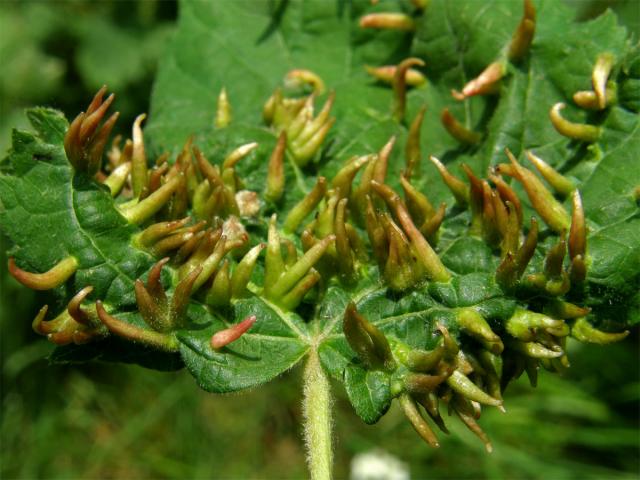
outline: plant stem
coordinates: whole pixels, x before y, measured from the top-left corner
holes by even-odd
[[[333,456],[331,441],[332,430],[330,384],[323,370],[316,350],[312,348],[309,357],[304,373],[304,394],[303,405],[305,442],[307,450],[307,458],[311,480],[327,480],[331,479]]]

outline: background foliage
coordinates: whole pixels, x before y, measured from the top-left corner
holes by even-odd
[[[108,478],[301,477],[305,475],[302,447],[299,440],[300,400],[296,377],[302,373],[297,369],[262,389],[237,396],[211,396],[197,389],[187,373],[160,373],[122,365],[48,366],[43,359],[51,347],[30,331],[30,320],[46,298],[18,286],[4,271],[6,260],[2,247],[2,285],[0,301],[2,377],[2,400],[0,477],[5,478]],[[570,346],[572,367],[566,380],[543,375],[535,393],[522,381],[509,388],[508,416],[492,410],[483,415],[483,426],[494,442],[494,455],[487,456],[478,440],[452,422],[453,435],[442,439],[442,447],[437,452],[426,448],[395,409],[374,427],[365,426],[354,414],[340,387],[336,404],[337,478],[346,477],[353,454],[381,447],[409,464],[413,478],[636,478],[640,467],[638,430],[640,399],[637,328],[634,336],[613,348]],[[22,108],[35,103],[53,105],[72,117],[103,82],[118,94],[117,108],[123,112],[118,128],[127,129],[134,115],[147,109],[156,62],[175,19],[176,5],[170,2],[95,2],[67,1],[51,3],[28,2],[0,3],[0,59],[4,69],[0,86],[0,149],[6,150],[10,126],[23,125]],[[638,20],[632,2],[612,2],[622,13],[620,19],[637,32]],[[605,2],[575,2],[580,19],[598,13]]]

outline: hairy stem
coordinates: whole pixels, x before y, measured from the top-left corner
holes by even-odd
[[[331,441],[332,430],[330,386],[327,377],[322,369],[316,349],[312,349],[304,372],[304,394],[303,405],[305,442],[307,450],[307,458],[311,480],[325,480],[331,478],[333,455]]]

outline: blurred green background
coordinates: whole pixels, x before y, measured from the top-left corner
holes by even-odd
[[[29,324],[40,306],[47,302],[46,294],[30,292],[6,274],[6,239],[0,238],[0,355],[1,359],[0,478],[128,479],[171,478],[299,478],[307,476],[300,434],[301,416],[300,367],[261,389],[236,395],[213,396],[199,390],[187,372],[161,373],[127,365],[50,366],[45,359],[52,347],[32,332]],[[335,384],[335,424],[336,478],[349,478],[352,458],[363,451],[384,450],[403,462],[413,478],[608,478],[640,479],[640,357],[638,328],[625,342],[611,347],[569,345],[572,367],[565,379],[543,373],[536,391],[523,379],[508,388],[506,415],[487,410],[480,423],[494,442],[494,453],[487,456],[481,443],[452,418],[448,423],[452,431],[439,450],[430,450],[422,443],[395,407],[377,426],[366,426],[355,416],[340,386]],[[11,127],[25,127],[24,107],[43,103],[61,109],[70,118],[80,111],[104,82],[117,94],[116,106],[123,113],[117,128],[126,134],[135,115],[147,111],[154,73],[177,14],[177,4],[169,1],[14,1],[0,1],[0,157],[9,148]],[[568,0],[576,8],[577,19],[591,18],[610,6],[637,37],[640,29],[640,7],[637,0],[601,1]]]

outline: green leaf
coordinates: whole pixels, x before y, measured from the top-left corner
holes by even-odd
[[[96,296],[117,309],[135,305],[133,284],[154,262],[151,256],[131,246],[131,238],[139,229],[129,225],[117,211],[109,193],[105,189],[81,175],[74,175],[62,148],[62,140],[68,124],[59,112],[46,109],[34,109],[29,112],[29,118],[39,137],[25,132],[14,132],[14,148],[10,158],[11,174],[0,177],[0,195],[3,200],[1,217],[6,233],[19,248],[14,252],[19,263],[25,262],[34,271],[46,270],[66,256],[72,255],[78,259],[80,265],[72,283],[63,287],[68,293],[59,292],[61,297],[73,294],[86,285],[92,285]],[[193,330],[186,330],[180,334],[184,361],[204,389],[212,391],[231,391],[263,383],[293,366],[306,353],[305,326],[300,319],[280,311],[275,307],[255,299],[239,302],[233,307],[239,321],[252,313],[259,317],[259,321],[250,334],[221,353],[213,352],[208,343],[212,333],[227,326],[221,318],[200,307],[189,312]],[[53,361],[64,362],[93,359],[131,361],[163,369],[179,366],[173,358],[166,368],[158,353],[154,356],[132,349],[133,355],[121,346],[122,342],[103,341],[98,348],[81,346],[61,347],[54,354]],[[119,314],[121,320],[146,328],[140,318]],[[220,376],[216,372],[221,364],[223,372]]]
[[[476,173],[482,173],[490,165],[506,162],[503,149],[508,148],[516,154],[529,148],[564,174],[579,181],[587,217],[595,223],[590,230],[589,245],[593,263],[589,272],[590,281],[620,289],[638,284],[638,267],[640,263],[640,244],[631,240],[640,234],[640,226],[637,222],[637,206],[630,194],[634,186],[640,182],[640,173],[632,153],[638,149],[640,122],[636,113],[629,110],[628,102],[614,106],[608,115],[583,115],[576,107],[566,116],[576,120],[603,124],[603,135],[599,143],[589,148],[560,136],[548,121],[548,111],[555,102],[563,101],[571,105],[573,92],[590,89],[590,74],[597,55],[603,52],[611,52],[621,61],[629,48],[625,29],[618,26],[615,15],[610,11],[594,20],[583,23],[567,23],[574,13],[559,2],[536,2],[539,20],[529,59],[509,70],[508,76],[502,84],[498,101],[474,99],[459,109],[473,127],[479,123],[488,132],[485,140],[472,159],[459,154],[447,167],[466,161]],[[517,3],[499,3],[496,8],[486,8],[482,3],[472,2],[454,6],[445,2],[433,2],[423,19],[422,28],[418,30],[414,53],[428,59],[433,66],[434,80],[442,89],[459,88],[471,77],[476,75],[499,54],[501,47],[507,42],[518,19]],[[440,186],[439,177],[431,175],[425,179],[424,190],[431,192]],[[457,41],[446,44],[440,41],[443,35],[454,33]],[[638,76],[637,71],[619,77],[622,84]],[[491,25],[491,35],[485,35],[486,25]],[[520,159],[527,167],[532,168],[520,154]],[[480,121],[480,116],[489,117],[488,121]],[[441,131],[441,126],[435,125],[435,131]]]
[[[640,245],[631,239],[638,237],[637,208],[629,193],[640,181],[640,172],[630,156],[638,144],[637,117],[618,105],[607,115],[588,118],[604,125],[602,141],[589,149],[559,136],[548,120],[548,110],[555,101],[567,101],[576,90],[589,88],[590,71],[599,52],[610,51],[621,59],[627,50],[626,34],[610,13],[590,22],[580,24],[567,22],[572,12],[556,2],[537,2],[539,23],[530,56],[522,64],[509,68],[498,98],[474,98],[456,105],[448,91],[460,87],[497,57],[520,19],[520,4],[500,2],[490,8],[478,2],[449,3],[433,1],[418,21],[418,28],[411,44],[406,33],[362,30],[356,26],[358,16],[373,8],[363,3],[289,2],[274,4],[182,3],[179,30],[164,60],[153,96],[151,121],[147,130],[157,151],[176,151],[190,134],[211,148],[230,138],[249,142],[258,137],[267,145],[246,168],[253,189],[262,189],[258,180],[266,174],[266,158],[275,141],[246,125],[257,124],[260,107],[291,68],[310,68],[337,92],[335,114],[339,120],[317,172],[330,178],[349,155],[377,151],[391,134],[396,134],[402,146],[407,131],[390,118],[391,93],[365,77],[364,64],[392,64],[412,54],[426,59],[429,86],[409,92],[409,118],[423,103],[429,107],[422,130],[426,152],[444,158],[452,172],[458,176],[457,164],[466,163],[479,175],[490,165],[505,162],[504,147],[519,153],[530,148],[569,177],[579,182],[590,224],[589,249],[592,261],[588,281],[605,286],[617,295],[638,280]],[[455,216],[445,222],[441,251],[444,264],[460,275],[451,286],[434,285],[428,295],[413,293],[398,296],[376,286],[377,280],[361,282],[354,289],[345,291],[340,286],[331,286],[316,312],[323,328],[319,350],[324,367],[336,378],[344,379],[353,404],[364,419],[377,418],[384,409],[381,403],[360,404],[357,384],[363,380],[349,365],[354,356],[341,334],[341,318],[347,303],[353,299],[361,313],[387,334],[422,349],[429,345],[433,318],[440,302],[449,307],[475,305],[488,317],[508,318],[516,302],[503,298],[485,272],[494,272],[498,262],[488,247],[477,238],[461,237]],[[460,149],[439,123],[438,112],[447,105],[469,125],[488,132],[480,147]],[[453,200],[433,167],[425,164],[416,182],[434,203]],[[214,131],[215,94],[225,86],[233,108],[234,122],[227,130]],[[390,158],[390,183],[393,187],[403,162],[399,147]],[[296,188],[286,192],[284,211],[303,193]],[[526,215],[534,213],[525,201]]]
[[[362,418],[365,423],[370,424],[376,423],[383,414],[389,409],[391,401],[390,382],[389,374],[379,371],[370,371],[362,368],[356,365],[350,365],[345,371],[345,376],[344,380],[348,397],[358,415]]]
[[[441,2],[432,2],[420,21],[411,52],[427,59],[430,87],[411,91],[409,104],[412,111],[425,102],[433,114],[427,116],[423,130],[428,152],[451,160],[448,166],[456,173],[456,165],[467,162],[476,173],[484,172],[489,164],[505,162],[504,147],[518,153],[530,148],[564,173],[585,183],[581,189],[588,216],[597,224],[590,232],[596,252],[606,248],[608,255],[592,255],[595,261],[589,277],[598,283],[610,283],[619,289],[637,278],[638,243],[627,241],[640,232],[633,218],[637,208],[629,193],[640,180],[640,176],[630,156],[638,144],[638,116],[618,106],[605,118],[603,139],[593,153],[557,134],[548,120],[548,110],[554,101],[567,101],[576,90],[589,88],[590,71],[597,55],[606,50],[622,59],[627,48],[625,29],[617,26],[615,16],[610,12],[591,22],[566,24],[573,12],[555,2],[540,2],[538,8],[539,24],[529,60],[511,70],[501,89],[500,102],[475,98],[458,105],[453,104],[448,92],[478,73],[499,54],[518,21],[521,5],[501,3],[495,8],[485,8],[476,1],[454,6]],[[363,12],[363,5],[322,7],[311,1],[303,8],[297,1],[280,4],[278,15],[264,4],[257,10],[242,3],[234,6],[185,2],[180,18],[181,26],[164,62],[154,93],[152,117],[148,130],[157,148],[176,150],[192,132],[204,139],[212,137],[215,102],[207,99],[226,86],[237,118],[254,121],[261,105],[290,68],[310,67],[338,92],[335,112],[340,121],[330,156],[320,171],[329,177],[348,155],[377,150],[391,134],[405,135],[389,119],[390,94],[366,79],[362,65],[390,62],[400,58],[394,49],[402,45],[405,34],[390,32],[363,33],[354,26],[354,18]],[[488,136],[477,151],[453,150],[456,142],[445,133],[435,113],[448,104],[472,125],[488,129]],[[425,174],[417,181],[435,203],[452,199],[431,164],[425,166]],[[600,215],[597,210],[604,207],[605,194],[614,211],[615,215]],[[627,240],[619,243],[607,239],[620,237],[607,234],[607,227],[616,224],[614,231]],[[390,170],[397,172],[402,168],[397,149]],[[258,168],[251,164],[246,170],[264,176],[266,161]],[[610,178],[611,172],[625,172],[616,181]],[[253,34],[234,35],[240,27]],[[454,36],[451,42],[441,42],[444,35]],[[237,58],[251,58],[250,62],[238,62]],[[492,26],[490,35],[485,35],[488,23]],[[216,61],[202,62],[200,58],[212,58]],[[227,68],[236,61],[240,68]],[[309,48],[310,43],[323,48]]]
[[[455,239],[441,254],[442,261],[447,267],[457,273],[462,274],[494,270],[497,266],[490,248],[478,238],[468,237],[461,237]]]
[[[219,313],[213,315],[202,307],[192,306],[188,316],[194,323],[193,327],[179,333],[178,337],[181,343],[180,351],[186,366],[194,377],[200,387],[210,392],[225,393],[252,387],[268,381],[290,369],[306,354],[309,347],[304,323],[296,315],[285,313],[261,299],[255,297],[238,301],[224,317]],[[212,349],[209,342],[214,333],[244,319],[250,315],[256,315],[257,320],[254,326],[238,340],[217,351]]]
[[[279,2],[182,2],[178,29],[163,59],[152,97],[151,117],[145,133],[152,159],[167,150],[173,160],[190,136],[214,164],[240,144],[257,141],[261,146],[238,164],[236,173],[248,190],[263,193],[267,167],[278,134],[260,119],[264,103],[292,68],[312,69],[336,93],[335,124],[313,162],[301,169],[288,154],[285,163],[285,193],[281,203],[262,204],[257,218],[245,221],[253,244],[266,240],[267,220],[274,211],[280,221],[322,175],[330,181],[351,156],[375,153],[394,135],[397,143],[390,157],[386,183],[398,192],[400,174],[405,168],[404,149],[411,120],[425,104],[428,110],[421,131],[422,166],[410,181],[436,206],[445,201],[448,206],[442,228],[430,241],[453,278],[446,282],[422,281],[399,292],[390,289],[371,255],[358,266],[358,279],[351,284],[330,275],[340,256],[315,264],[323,279],[293,311],[286,311],[266,299],[262,259],[245,298],[232,300],[227,308],[207,306],[200,291],[190,303],[185,326],[176,332],[182,360],[204,390],[228,392],[259,385],[290,369],[312,349],[317,349],[324,369],[344,384],[356,412],[369,424],[378,420],[391,404],[390,377],[401,378],[407,369],[403,349],[430,350],[440,343],[439,326],[446,327],[465,354],[474,355],[491,343],[501,351],[502,343],[484,337],[460,322],[458,309],[470,307],[490,324],[495,334],[513,343],[505,324],[518,307],[542,314],[553,295],[524,284],[517,289],[502,288],[494,279],[502,253],[468,228],[470,213],[457,205],[434,166],[425,160],[430,153],[440,158],[454,175],[461,177],[460,165],[466,164],[481,178],[489,168],[508,161],[503,150],[509,147],[525,166],[532,169],[523,152],[530,148],[579,187],[588,219],[587,276],[585,284],[560,295],[560,299],[593,309],[588,321],[605,326],[618,319],[621,326],[637,323],[637,294],[640,277],[640,220],[634,191],[640,184],[640,169],[634,155],[640,147],[637,93],[632,92],[640,80],[637,56],[611,12],[587,23],[570,22],[570,10],[553,0],[536,1],[538,23],[530,53],[518,64],[509,63],[502,54],[523,13],[520,2],[431,1],[423,13],[403,4],[373,5],[368,1],[338,2],[292,0]],[[148,271],[154,260],[130,244],[138,228],[129,226],[118,213],[108,191],[91,180],[72,173],[60,144],[67,123],[52,111],[41,110],[31,115],[40,137],[16,131],[9,172],[0,178],[1,217],[20,263],[42,272],[66,255],[78,256],[81,266],[69,289],[58,294],[65,299],[90,282],[119,316],[142,327],[138,317],[124,314],[134,306],[132,282]],[[548,119],[549,108],[557,102],[571,103],[574,92],[591,88],[591,71],[598,55],[608,51],[618,59],[611,78],[619,88],[618,103],[601,112],[585,112],[571,105],[563,112],[571,121],[600,126],[602,134],[591,146],[559,135]],[[364,66],[396,64],[411,55],[424,59],[428,85],[408,91],[406,118],[400,123],[392,116],[393,90],[370,79]],[[390,340],[394,360],[385,363],[386,372],[369,369],[344,336],[342,325],[346,307],[352,301],[361,316]],[[455,101],[451,95],[496,59],[507,68],[496,95]],[[357,22],[363,14],[401,8],[415,20],[416,32],[363,30]],[[480,144],[466,147],[448,134],[439,119],[445,106],[466,126],[483,134]],[[212,335],[252,315],[258,320],[244,335],[216,352],[209,343]],[[525,274],[542,273],[546,254],[558,238],[541,220],[540,243]],[[218,93],[225,87],[231,106],[233,119],[227,128],[214,127]],[[526,232],[529,216],[537,215],[520,185],[511,182],[523,202]],[[301,241],[297,233],[283,237],[300,249]],[[507,361],[520,354],[505,341]],[[363,239],[368,236],[356,220],[356,231]],[[301,92],[285,87],[285,96],[295,96]],[[569,212],[570,200],[560,199]],[[171,287],[178,282],[172,270]]]
[[[19,265],[26,270],[39,272],[48,270],[59,261],[69,256],[76,257],[79,263],[78,271],[71,282],[61,288],[60,295],[73,294],[88,285],[93,286],[95,298],[100,298],[115,307],[122,307],[134,304],[133,282],[143,274],[153,263],[150,256],[132,247],[129,242],[135,231],[116,210],[110,194],[105,188],[80,175],[74,176],[63,149],[62,139],[68,125],[61,113],[47,109],[34,109],[29,112],[29,118],[38,135],[14,130],[10,161],[11,175],[0,175],[0,219],[4,232],[16,246],[13,252]]]

